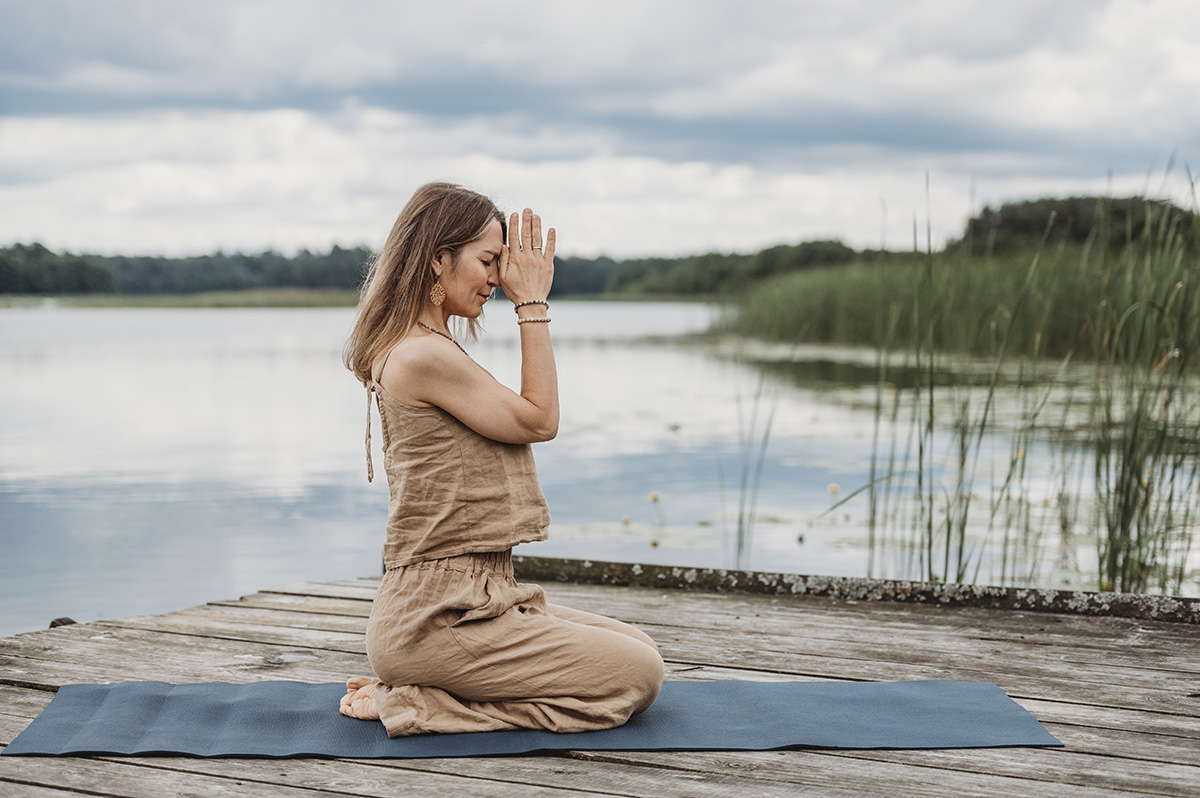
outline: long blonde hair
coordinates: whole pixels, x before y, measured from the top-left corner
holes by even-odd
[[[407,203],[396,220],[381,252],[373,257],[360,296],[358,318],[344,348],[343,362],[365,385],[371,378],[372,366],[415,325],[437,279],[431,265],[438,253],[449,250],[454,258],[451,268],[456,265],[457,249],[483,236],[494,219],[500,222],[503,237],[507,238],[506,222],[503,215],[489,198],[455,184],[435,182],[421,186]],[[467,319],[469,334],[474,337],[477,331],[476,319]]]

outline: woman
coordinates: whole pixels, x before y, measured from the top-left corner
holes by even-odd
[[[552,283],[555,230],[542,231],[541,220],[528,209],[506,221],[489,199],[458,186],[434,182],[419,189],[400,214],[364,288],[359,317],[347,345],[345,363],[368,388],[368,478],[372,477],[369,412],[373,392],[380,412],[390,497],[384,556],[385,572],[367,627],[367,651],[375,677],[350,678],[340,711],[351,717],[382,720],[390,736],[529,728],[574,732],[618,726],[653,703],[663,680],[663,663],[651,638],[624,623],[546,603],[542,589],[514,581],[510,548],[519,543],[545,539],[549,518],[528,444],[553,439],[559,423],[557,383],[546,300]],[[520,394],[501,385],[456,343],[448,325],[452,316],[462,317],[474,338],[482,308],[498,285],[513,304],[520,327],[522,365]]]

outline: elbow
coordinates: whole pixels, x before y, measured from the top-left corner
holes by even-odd
[[[551,441],[557,436],[559,427],[559,415],[555,409],[545,409],[520,414],[513,419],[514,423],[505,434],[492,437],[503,442],[522,444],[529,444]]]
[[[535,419],[530,426],[529,432],[533,438],[532,442],[547,442],[554,439],[557,435],[559,427],[559,415],[556,409],[552,411],[541,414],[541,417]]]
[[[533,437],[532,442],[547,442],[552,440],[557,436],[558,430],[558,419],[553,419],[544,424],[540,425],[530,431]]]

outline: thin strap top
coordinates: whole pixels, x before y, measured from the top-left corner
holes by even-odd
[[[537,476],[531,449],[528,445],[501,443],[480,435],[438,407],[415,407],[401,403],[380,386],[374,376],[368,386],[368,477],[374,476],[369,449],[370,403],[373,393],[381,418],[385,468],[390,492],[384,563],[389,569],[427,560],[473,553],[501,551],[521,543],[546,539],[550,516]]]

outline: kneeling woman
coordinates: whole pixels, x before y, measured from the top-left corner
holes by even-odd
[[[574,732],[619,726],[654,702],[663,678],[663,664],[654,642],[638,630],[611,619],[546,603],[541,588],[514,581],[510,548],[519,543],[545,539],[549,516],[528,444],[553,439],[559,422],[557,382],[546,299],[553,279],[554,229],[542,234],[541,220],[528,209],[507,222],[489,199],[457,186],[435,182],[419,189],[402,211],[372,268],[346,352],[346,364],[368,388],[368,472],[371,476],[369,412],[373,393],[380,411],[390,500],[384,553],[385,575],[375,599],[365,638],[374,677],[350,678],[340,712],[358,718],[383,721],[390,736],[529,728]],[[498,285],[515,305],[522,357],[520,394],[501,385],[456,343],[447,324],[452,316],[465,318],[473,336],[484,306]]]

